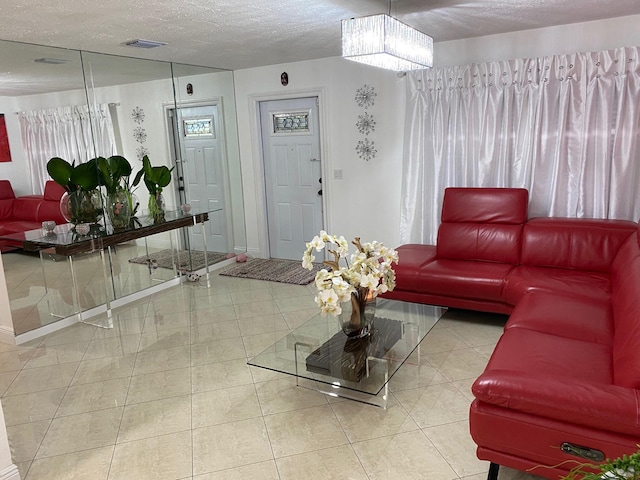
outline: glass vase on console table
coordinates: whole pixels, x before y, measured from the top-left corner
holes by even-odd
[[[96,189],[87,191],[80,189],[72,192],[65,192],[61,198],[60,203],[60,209],[63,216],[68,222],[74,225],[83,223],[92,224],[99,222],[102,217],[103,212],[101,204],[100,192]]]
[[[126,229],[129,225],[131,217],[131,212],[130,208],[131,200],[131,196],[130,192],[124,189],[119,189],[114,192],[108,193],[105,201],[107,214],[113,228],[117,231]]]
[[[154,195],[150,195],[148,205],[149,214],[153,219],[155,224],[157,223],[165,221],[165,207],[164,198],[162,193],[158,192]]]

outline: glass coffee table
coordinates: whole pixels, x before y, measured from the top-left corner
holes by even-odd
[[[341,330],[336,317],[317,315],[247,362],[251,365],[295,376],[298,385],[310,388],[308,382],[300,383],[301,378],[312,381],[313,388],[328,395],[343,397],[386,408],[388,397],[388,385],[391,378],[416,349],[419,362],[419,345],[447,309],[445,308],[378,298],[372,331],[367,337],[360,339],[350,339]]]

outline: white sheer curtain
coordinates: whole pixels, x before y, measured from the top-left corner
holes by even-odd
[[[22,112],[19,113],[22,137],[32,182],[34,193],[41,194],[46,180],[50,179],[45,166],[51,157],[61,157],[70,163],[74,161],[78,164],[98,155],[107,156],[115,154],[116,150],[112,120],[108,104],[101,104],[90,107],[86,105],[54,108]]]
[[[640,216],[640,199],[637,194],[640,183],[640,77],[639,48],[623,48],[608,51],[505,61],[426,70],[407,75],[407,112],[404,144],[401,243],[434,243],[439,222],[443,190],[448,186],[524,187],[530,191],[530,216],[558,216],[627,219],[637,221]]]

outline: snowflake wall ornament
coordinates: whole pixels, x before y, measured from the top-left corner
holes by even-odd
[[[366,111],[363,115],[359,115],[356,124],[358,130],[361,134],[368,135],[375,130],[376,123],[373,116]]]
[[[144,110],[141,107],[137,106],[132,110],[132,118],[134,122],[138,124],[142,124],[144,122],[145,116]]]
[[[366,109],[374,105],[375,103],[375,98],[377,95],[374,88],[365,84],[363,87],[357,89],[355,97],[355,100],[359,107]]]
[[[363,140],[359,140],[355,150],[360,158],[368,161],[376,157],[377,151],[374,147],[374,142],[369,140],[367,137]]]
[[[147,134],[145,129],[141,127],[136,127],[133,132],[133,136],[136,141],[141,144],[145,142],[147,138]]]
[[[136,151],[136,155],[138,159],[138,160],[142,161],[142,160],[144,156],[149,154],[149,151],[145,146],[141,145],[137,147]]]

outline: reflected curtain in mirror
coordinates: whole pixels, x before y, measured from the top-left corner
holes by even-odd
[[[111,114],[108,103],[90,106],[84,105],[52,108],[22,112],[19,113],[21,133],[32,182],[34,193],[41,194],[45,183],[49,178],[46,168],[48,160],[53,157],[61,157],[69,162],[82,163],[96,156],[96,150],[100,156],[110,156],[116,153],[115,139]],[[92,139],[92,129],[96,129],[94,134]]]

